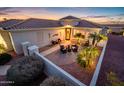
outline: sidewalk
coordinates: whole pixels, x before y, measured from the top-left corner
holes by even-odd
[[[46,56],[51,53],[57,50],[59,50],[60,46],[58,45],[56,46],[51,48],[40,53],[41,55]]]
[[[0,66],[0,75],[6,75],[7,71],[10,67],[12,65],[3,65],[5,66]]]

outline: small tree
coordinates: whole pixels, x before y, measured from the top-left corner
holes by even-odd
[[[94,47],[97,39],[97,33],[91,33],[89,36],[89,38],[91,38],[92,40],[92,44]]]
[[[106,36],[102,34],[97,34],[96,32],[91,34],[90,33],[89,38],[92,38],[92,44],[93,46],[97,46],[98,43],[102,40],[107,40],[107,36]]]
[[[86,37],[80,33],[76,33],[74,36],[76,39],[77,37],[78,44],[81,44],[81,39],[84,39]]]
[[[0,44],[0,53],[1,55],[4,51],[5,53],[5,48],[3,44]]]
[[[99,55],[99,50],[95,47],[90,47],[92,46],[88,47],[87,47],[82,50],[81,50],[77,56],[77,60],[78,64],[79,64],[83,67],[85,68],[86,67],[90,67],[90,66],[93,62],[95,58]]]

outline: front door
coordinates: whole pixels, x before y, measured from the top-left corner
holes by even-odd
[[[70,40],[71,36],[71,28],[66,28],[65,31],[65,38],[66,40]]]

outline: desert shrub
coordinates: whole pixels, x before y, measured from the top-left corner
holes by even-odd
[[[43,86],[69,86],[70,84],[64,80],[58,77],[50,76],[52,77],[49,77],[43,81],[40,85]]]
[[[109,82],[111,86],[124,86],[124,82],[121,82],[117,76],[116,73],[112,72],[108,72],[110,73],[107,73],[107,79]]]
[[[2,54],[0,54],[0,65],[3,65],[8,62],[12,59],[12,56],[10,54],[4,53]]]
[[[29,85],[36,79],[41,75],[42,75],[43,71],[43,62],[37,60],[31,57],[24,57],[18,60],[17,61],[17,62],[10,67],[7,72],[7,78],[9,81],[13,81],[15,85]]]

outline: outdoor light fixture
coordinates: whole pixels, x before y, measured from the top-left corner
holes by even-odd
[[[66,25],[66,27],[71,27],[71,25]]]

